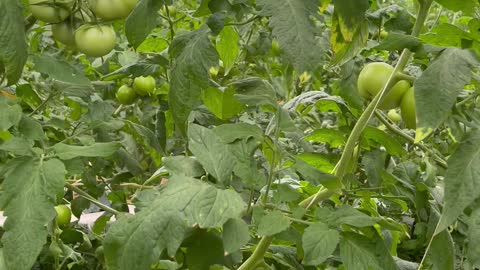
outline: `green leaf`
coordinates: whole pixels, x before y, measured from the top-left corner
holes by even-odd
[[[290,226],[290,220],[282,214],[282,212],[276,210],[266,214],[260,221],[258,228],[257,234],[260,236],[270,236],[281,232],[287,230]]]
[[[202,231],[189,238],[190,242],[186,250],[185,261],[187,269],[194,270],[201,270],[212,269],[211,266],[214,265],[223,265],[225,260],[222,240],[216,232],[210,231],[212,232]]]
[[[365,46],[368,39],[368,23],[365,16],[365,13],[368,8],[368,0],[337,0],[333,2],[335,7],[332,19],[332,23],[330,41],[334,53],[334,57],[331,61],[332,64],[340,66],[347,62],[357,55]]]
[[[5,180],[2,185],[3,192],[0,201],[0,208],[5,210],[4,214],[7,218],[4,225],[5,232],[2,237],[3,253],[7,269],[16,270],[30,270],[35,262],[43,247],[47,240],[47,224],[55,218],[56,213],[54,209],[57,194],[62,194],[66,172],[63,163],[55,159],[44,161],[29,157],[15,158],[9,162],[9,169],[5,175]]]
[[[372,240],[362,235],[349,232],[345,232],[341,234],[340,247],[340,256],[342,259],[346,270],[385,270],[383,269],[395,270],[399,269],[390,255],[388,250],[385,246],[383,241],[376,233]]]
[[[479,64],[474,54],[467,50],[449,48],[444,51],[423,73],[414,83],[414,89],[417,120],[417,129],[415,141],[420,142],[435,130],[445,119],[451,111],[452,106],[454,105],[458,94],[462,91],[464,86],[469,83],[472,76],[471,67]]]
[[[304,138],[304,140],[312,142],[322,143],[326,143],[330,145],[330,147],[336,148],[345,145],[346,141],[346,139],[343,132],[336,130],[325,128],[320,128],[322,129],[317,129]]]
[[[87,86],[93,88],[90,81],[81,70],[78,70],[68,62],[57,59],[47,55],[32,55],[32,60],[35,65],[35,69],[40,72],[49,76],[53,79],[72,84],[76,85]]]
[[[232,143],[237,140],[246,139],[253,137],[256,141],[261,142],[263,139],[263,131],[257,126],[251,124],[243,123],[235,123],[233,124],[223,124],[214,128],[213,130],[217,136],[219,136],[221,140],[225,143]]]
[[[231,87],[225,88],[220,88],[208,87],[204,92],[203,96],[203,100],[206,107],[218,118],[223,120],[227,120],[235,116],[244,110],[244,105],[234,98],[235,88]]]
[[[446,8],[451,10],[454,11],[461,11],[465,13],[466,14],[471,14],[474,12],[475,8],[479,6],[478,1],[472,0],[464,0],[460,1],[456,0],[434,0]]]
[[[205,172],[201,164],[195,159],[191,157],[181,156],[173,156],[169,157],[166,157],[162,160],[165,167],[172,175],[181,175],[191,177],[199,177],[205,174]]]
[[[32,149],[33,145],[34,147],[34,142],[25,138],[19,137],[14,137],[0,144],[0,150],[6,151],[17,155],[22,155],[26,156],[31,155],[33,154]]]
[[[259,147],[261,143],[250,136],[250,138],[245,138],[241,140],[238,140],[228,145],[228,149],[233,157],[235,158],[236,162],[233,170],[236,175],[241,178],[243,183],[248,187],[253,188],[261,188],[261,186],[265,184],[266,178],[264,174],[259,171],[258,167],[258,163],[254,157],[255,152]]]
[[[421,41],[419,38],[408,35],[400,34],[392,32],[388,34],[388,36],[382,41],[380,45],[376,46],[375,49],[382,50],[394,51],[398,51],[402,50],[406,48],[414,52],[418,50],[422,45]],[[443,38],[446,36],[442,36],[442,40]]]
[[[370,142],[374,142],[384,146],[387,151],[390,155],[396,155],[394,156],[405,155],[406,151],[400,142],[390,135],[379,129],[369,126],[367,126],[362,134],[363,138]]]
[[[287,0],[283,1],[269,0],[258,0],[257,3],[261,8],[261,14],[265,16],[269,16],[270,20],[269,24],[272,29],[273,34],[278,40],[281,49],[285,54],[287,58],[299,74],[305,71],[313,71],[321,62],[321,58],[325,49],[317,46],[316,38],[319,34],[314,26],[310,16],[317,12],[318,8],[318,1],[308,0]]]
[[[169,100],[170,110],[173,114],[176,123],[183,132],[186,130],[186,121],[191,111],[200,104],[201,91],[208,87],[209,80],[208,71],[210,67],[218,65],[219,57],[214,47],[208,38],[209,30],[206,26],[200,29],[177,36],[173,41],[169,48],[169,52],[174,61],[174,66],[171,72],[171,81],[169,95]]]
[[[53,147],[58,157],[63,160],[67,160],[72,159],[78,157],[108,157],[114,154],[121,146],[121,144],[117,142],[109,142],[107,143],[95,143],[91,145],[87,146],[82,146],[68,145],[61,143],[55,144]]]
[[[271,84],[268,82],[259,78],[252,77],[250,78],[243,79],[233,82],[229,85],[236,87],[236,92],[235,97],[241,102],[248,106],[269,105],[275,107],[277,106],[276,97],[276,93]]]
[[[250,235],[248,225],[241,219],[229,219],[223,226],[223,230],[222,234],[223,242],[224,249],[227,254],[230,254],[237,251],[248,243],[250,239]]]
[[[156,27],[159,16],[159,10],[164,3],[164,0],[140,0],[136,7],[128,17],[125,23],[125,30],[127,38],[130,44],[132,44],[134,48],[138,48],[143,41],[145,40],[152,30]]]
[[[19,129],[20,133],[27,138],[32,140],[36,140],[40,141],[46,139],[46,136],[40,123],[34,119],[26,116],[23,116],[19,124]]]
[[[368,181],[369,186],[378,187],[382,186],[383,181],[382,176],[382,172],[384,171],[386,156],[387,156],[385,152],[377,150],[374,150],[370,152],[366,152],[363,156],[361,161],[366,173]]]
[[[455,270],[455,249],[453,240],[448,230],[445,230],[435,236],[431,244],[429,252],[426,256],[431,261],[434,270]]]
[[[339,241],[339,234],[337,230],[330,229],[328,226],[321,222],[317,222],[306,229],[302,237],[302,246],[304,253],[303,263],[307,265],[318,265],[325,261],[335,250]]]
[[[121,217],[112,225],[108,232],[104,243],[105,249],[106,262],[109,269],[128,270],[134,269],[141,270],[149,270],[152,263],[156,262],[162,251],[166,249],[169,256],[173,257],[186,235],[187,230],[193,226],[197,225],[202,228],[220,228],[230,219],[238,219],[245,208],[245,204],[239,195],[234,190],[221,190],[199,180],[181,176],[173,176],[165,187],[153,199],[148,206],[144,207],[134,216],[129,215]]]
[[[220,182],[225,184],[229,182],[235,163],[235,159],[230,152],[227,145],[223,143],[213,131],[207,128],[195,124],[191,124],[188,129],[189,149],[197,158],[199,162],[203,165],[207,172],[208,172]]]
[[[139,137],[143,139],[148,146],[154,149],[159,153],[164,154],[165,154],[165,152],[160,145],[160,144],[157,137],[153,131],[144,126],[134,123],[130,121],[125,121],[130,125],[134,128],[134,129],[139,135]]]
[[[320,169],[314,166],[314,164],[307,162],[301,158],[297,158],[293,167],[296,171],[302,175],[304,179],[315,185],[321,184],[328,188],[333,190],[339,188],[341,185],[340,181],[337,177],[332,174],[326,173]]]
[[[23,7],[21,2],[17,0],[0,1],[0,76],[5,71],[8,85],[11,85],[17,82],[21,76],[25,64],[27,60],[28,52],[28,47],[26,41],[24,16],[23,15]]]
[[[436,232],[439,233],[445,229],[456,220],[466,207],[470,205],[476,199],[480,197],[480,189],[477,187],[480,186],[480,130],[476,130],[466,135],[457,149],[448,159],[448,168],[445,177],[445,190],[443,211]]]
[[[344,205],[338,209],[333,210],[326,208],[319,208],[316,212],[316,217],[323,222],[332,227],[336,227],[345,224],[356,227],[365,227],[372,226],[382,219],[371,217],[367,215],[348,205]]]
[[[477,240],[480,239],[480,208],[476,208],[472,213],[470,217],[468,231],[468,259],[473,266],[480,267],[480,242]]]
[[[304,153],[298,154],[296,157],[301,160],[307,163],[311,166],[321,171],[322,172],[332,172],[335,166],[336,161],[331,158],[333,157],[325,154],[317,153],[310,153],[306,152]]]
[[[239,48],[238,44],[239,40],[239,35],[232,26],[227,26],[223,28],[218,37],[218,40],[216,44],[216,48],[219,54],[221,60],[223,61],[223,65],[225,70],[225,74],[228,74],[230,70],[234,65],[239,53]]]
[[[16,104],[11,105],[7,103],[7,100],[0,95],[0,130],[7,130],[14,126],[18,124],[22,117],[22,109],[20,105]]]

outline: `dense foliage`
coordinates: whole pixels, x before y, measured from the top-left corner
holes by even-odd
[[[478,73],[480,50],[480,3],[475,0],[27,0],[0,0],[0,208],[6,220],[0,230],[0,269],[17,270],[42,269],[108,269],[112,270],[185,269],[348,269],[480,269],[480,77]],[[95,220],[85,222],[94,212]]]

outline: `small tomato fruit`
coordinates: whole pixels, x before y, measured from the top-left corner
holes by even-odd
[[[414,87],[410,87],[404,95],[402,99],[400,107],[401,109],[401,114],[406,127],[410,129],[415,129],[416,127],[416,112],[414,92]]]
[[[394,109],[392,109],[388,111],[387,115],[390,120],[396,123],[398,122],[402,119],[400,114]]]
[[[137,0],[89,0],[89,4],[92,10],[98,18],[105,20],[112,20],[126,18],[131,12],[135,7],[137,3]]]
[[[122,85],[118,90],[116,93],[116,97],[119,102],[120,103],[126,105],[132,104],[135,100],[136,98],[136,94],[134,90],[132,88],[127,85]]]
[[[45,22],[50,23],[58,23],[63,21],[69,16],[71,12],[71,8],[73,7],[74,1],[70,0],[29,0],[29,5],[33,16],[38,19]]]
[[[101,57],[106,55],[114,49],[116,42],[116,33],[111,25],[98,25],[86,24],[79,27],[75,32],[75,43],[79,51],[89,56],[96,57]]]
[[[71,211],[69,207],[65,205],[56,205],[55,208],[57,215],[56,219],[57,221],[58,226],[62,227],[67,225],[70,224],[71,218]]]
[[[155,79],[151,76],[143,77],[145,76],[139,76],[141,77],[136,77],[133,83],[133,88],[136,93],[141,96],[145,96],[153,92],[155,88],[156,84]]]
[[[62,23],[53,24],[52,27],[52,34],[54,39],[70,47],[74,47],[75,43],[74,30],[72,26],[69,22],[60,22]]]

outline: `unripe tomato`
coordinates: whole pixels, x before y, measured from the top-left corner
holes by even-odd
[[[394,109],[392,109],[388,111],[388,114],[387,114],[390,120],[396,123],[397,122],[398,122],[402,119],[400,114]]]
[[[62,227],[63,226],[70,224],[71,218],[71,211],[69,207],[65,205],[59,205],[54,207],[57,213],[57,217],[56,218],[58,226]]]
[[[359,93],[362,97],[369,99],[374,96],[383,89],[394,69],[391,65],[381,62],[374,62],[366,65],[359,74],[357,85]],[[377,108],[382,109],[391,109],[399,106],[403,95],[410,86],[409,82],[403,80],[396,83],[383,99]]]
[[[63,254],[63,250],[62,249],[57,242],[51,242],[50,247],[49,245],[49,250],[51,254],[53,257],[57,257]]]
[[[120,103],[126,105],[132,104],[135,100],[136,98],[136,94],[134,90],[130,87],[127,85],[122,85],[118,90],[116,94],[116,97],[119,102]]]
[[[272,47],[271,49],[273,54],[275,55],[279,55],[281,52],[280,47],[278,41],[279,40],[273,39],[272,42]]]
[[[402,98],[406,91],[410,88],[410,84],[409,82],[405,80],[400,80],[402,81],[399,81],[390,89],[381,102],[378,107],[379,109],[386,110],[396,108],[400,105]]]
[[[128,17],[128,16],[135,7],[137,3],[137,0],[89,0],[89,4],[92,10],[98,18],[106,20],[112,20],[124,18]]]
[[[79,51],[89,56],[96,57],[100,57],[108,54],[115,47],[116,41],[116,33],[111,25],[99,25],[85,24],[78,28],[75,33],[75,43]]]
[[[415,102],[414,91],[414,87],[410,87],[404,95],[402,99],[400,107],[401,107],[401,114],[404,122],[407,128],[411,129],[415,129],[416,127],[416,111]]]
[[[74,1],[70,0],[29,0],[30,9],[34,17],[45,22],[50,23],[56,23],[60,22],[64,20],[69,16],[71,12],[71,8],[73,7]]]
[[[52,26],[52,34],[54,39],[70,47],[74,47],[75,43],[74,30],[72,26],[69,22],[60,22],[62,23],[54,24]]]
[[[156,84],[155,79],[151,76],[143,77],[145,76],[139,76],[141,77],[136,77],[133,83],[133,88],[136,93],[141,96],[144,96],[149,94],[153,92],[155,88]]]
[[[103,246],[100,246],[95,250],[95,254],[97,258],[100,262],[100,263],[104,264],[105,261],[104,248]]]

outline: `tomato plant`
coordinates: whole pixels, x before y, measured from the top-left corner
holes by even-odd
[[[0,269],[19,270],[42,269],[50,270],[257,269],[401,270],[412,269],[480,269],[480,171],[480,76],[479,0],[368,0],[316,1],[294,0],[0,0],[0,251]]]

